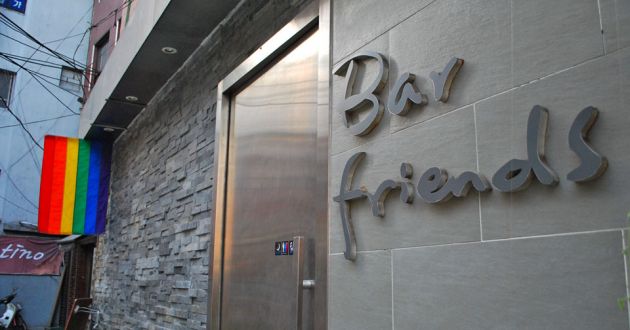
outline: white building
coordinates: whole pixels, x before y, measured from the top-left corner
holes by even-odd
[[[42,150],[35,142],[42,146],[45,134],[68,136],[76,136],[79,124],[80,100],[83,96],[83,82],[92,12],[92,0],[23,1],[0,1],[0,80],[0,95],[8,101],[8,109],[3,103],[0,109],[0,218],[4,224],[24,221],[36,224],[39,190],[39,181],[42,163]],[[24,126],[20,125],[14,115],[20,119]],[[7,8],[14,5],[22,8]],[[56,56],[53,51],[61,56]]]

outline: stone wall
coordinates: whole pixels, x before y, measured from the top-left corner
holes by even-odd
[[[502,0],[346,1],[333,1],[333,63],[337,67],[359,51],[378,51],[390,65],[388,84],[378,95],[386,105],[393,84],[405,71],[416,75],[415,85],[429,99],[426,106],[413,106],[405,117],[386,113],[378,126],[368,136],[356,137],[343,125],[338,109],[344,96],[345,82],[339,75],[333,78],[333,97],[330,187],[332,197],[339,193],[342,172],[348,159],[357,152],[367,152],[354,177],[352,189],[364,186],[373,193],[386,178],[417,184],[423,172],[434,166],[446,169],[451,176],[470,170],[490,177],[512,158],[526,159],[526,136],[528,115],[535,104],[548,108],[549,116],[545,158],[560,178],[556,186],[544,186],[536,178],[527,189],[513,193],[472,191],[468,196],[437,204],[426,203],[417,196],[412,205],[400,202],[397,191],[385,201],[385,217],[375,217],[366,199],[351,202],[358,254],[355,262],[344,259],[345,243],[338,204],[331,201],[329,275],[329,329],[360,329],[628,329],[628,311],[617,307],[617,299],[627,295],[626,267],[622,253],[626,213],[630,210],[628,137],[630,96],[630,0]],[[567,180],[567,174],[581,163],[568,144],[569,129],[577,114],[588,106],[598,107],[600,114],[588,137],[596,150],[608,158],[610,166],[602,177],[581,185]],[[452,56],[466,60],[455,80],[447,103],[435,102],[430,71],[441,71]],[[361,86],[367,87],[374,77],[376,64],[367,60]],[[401,179],[400,163],[408,162],[415,168],[412,180]]]
[[[210,34],[173,77],[169,80],[128,129],[115,143],[112,170],[110,206],[106,233],[98,239],[93,275],[93,294],[95,305],[103,314],[102,326],[109,329],[205,329],[210,280],[208,270],[212,254],[213,223],[211,217],[213,189],[213,166],[216,89],[216,84],[258,47],[297,14],[307,1],[242,1],[217,29]]]

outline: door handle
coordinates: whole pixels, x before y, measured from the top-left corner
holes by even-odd
[[[315,280],[311,279],[304,280],[304,236],[296,236],[293,238],[294,246],[294,273],[296,277],[295,287],[296,289],[295,295],[296,303],[296,329],[301,330],[302,328],[303,298],[303,289],[313,289],[315,286]]]

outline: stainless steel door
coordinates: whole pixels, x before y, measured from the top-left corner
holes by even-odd
[[[309,329],[313,327],[317,290],[302,289],[298,272],[303,262],[304,279],[314,278],[316,257],[316,215],[326,208],[326,202],[318,191],[317,185],[322,183],[321,176],[327,177],[327,169],[317,165],[317,136],[318,32],[311,32],[231,99],[227,178],[226,183],[222,297],[221,304],[221,329]],[[275,255],[275,242],[294,241],[296,250],[293,255]],[[298,236],[302,238],[303,261],[299,258]]]

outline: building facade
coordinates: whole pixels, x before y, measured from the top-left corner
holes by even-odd
[[[21,221],[36,225],[42,156],[43,141],[46,134],[69,136],[75,136],[78,130],[81,105],[83,76],[86,72],[87,46],[92,10],[90,1],[64,0],[51,5],[40,1],[11,1],[21,7],[11,7],[8,0],[0,10],[3,16],[3,23],[0,29],[0,50],[3,54],[0,63],[2,78],[2,96],[8,103],[0,108],[0,194],[0,219],[5,223],[17,224]],[[11,112],[25,125],[23,129]],[[19,31],[18,26],[26,32]]]
[[[628,329],[628,306],[617,306],[628,294],[625,249],[628,198],[624,192],[630,159],[625,149],[630,68],[630,0],[530,1],[466,1],[454,0],[386,2],[370,1],[248,1],[219,5],[196,1],[138,2],[134,16],[112,52],[81,113],[80,136],[114,141],[107,232],[98,239],[93,272],[93,296],[105,327],[119,329],[290,328],[369,329],[510,328],[521,329]]]

